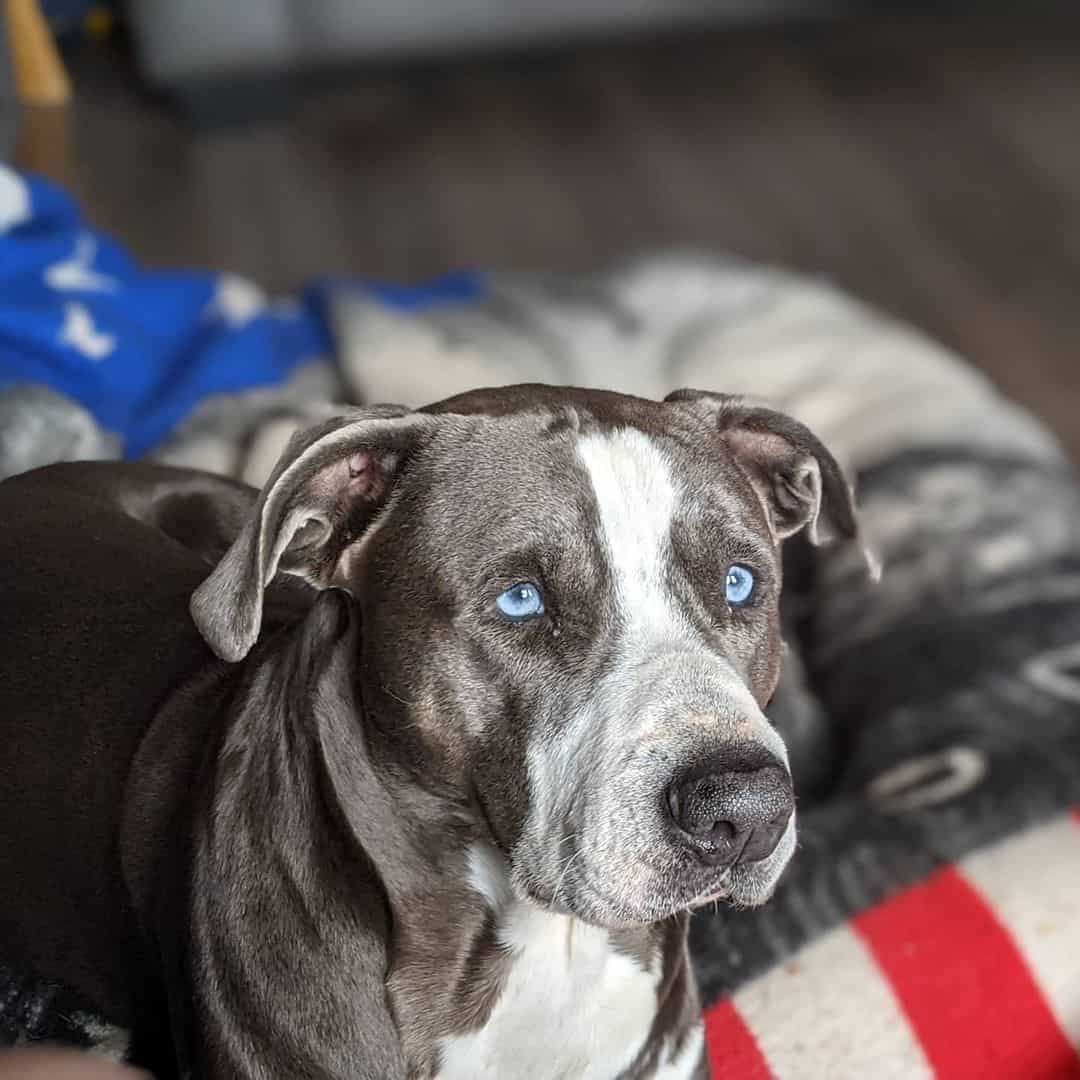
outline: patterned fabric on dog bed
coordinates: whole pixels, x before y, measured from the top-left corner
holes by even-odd
[[[683,385],[763,396],[811,425],[856,474],[864,529],[885,568],[880,585],[868,585],[853,553],[792,551],[787,609],[790,658],[772,716],[789,741],[800,799],[801,847],[772,902],[761,910],[704,912],[693,920],[692,945],[707,1009],[710,1052],[716,1077],[1080,1077],[1080,717],[1080,499],[1075,479],[1050,435],[962,363],[922,337],[815,283],[727,261],[687,255],[655,257],[591,278],[464,277],[427,290],[385,292],[344,284],[322,290],[317,308],[338,364],[318,390],[297,395],[295,381],[201,399],[150,450],[160,459],[216,466],[259,483],[294,425],[331,407],[333,396],[420,404],[474,385],[527,381],[582,383],[656,396]],[[43,1037],[122,1052],[123,1040],[63,990],[3,968],[0,956],[0,1043]],[[46,440],[35,444],[35,461],[80,452]],[[23,425],[40,415],[25,385],[18,405]]]

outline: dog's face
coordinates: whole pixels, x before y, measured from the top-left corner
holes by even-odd
[[[472,805],[509,861],[516,889],[540,903],[604,926],[649,923],[721,895],[751,905],[767,899],[795,847],[795,815],[785,747],[762,713],[779,673],[780,540],[801,528],[824,522],[843,535],[855,534],[850,494],[833,459],[805,429],[784,417],[719,396],[685,393],[661,403],[599,393],[535,387],[476,392],[415,414],[347,418],[303,437],[290,449],[262,497],[260,515],[218,569],[218,588],[199,590],[206,596],[258,594],[277,564],[318,583],[344,585],[356,598],[363,630],[358,672],[364,705],[417,783]],[[193,609],[209,640],[227,659],[242,655],[253,639],[250,622],[197,599]]]

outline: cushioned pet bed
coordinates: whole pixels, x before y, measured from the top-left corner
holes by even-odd
[[[801,846],[774,900],[762,910],[701,912],[693,921],[692,945],[706,1004],[710,1053],[716,1077],[1080,1077],[1080,546],[1080,502],[1075,478],[1049,433],[955,358],[924,338],[819,284],[736,262],[690,254],[656,255],[589,278],[461,274],[415,289],[323,280],[295,299],[270,301],[253,284],[227,275],[150,272],[88,226],[65,195],[48,184],[0,168],[0,476],[64,457],[141,456],[210,468],[260,483],[291,430],[350,401],[426,402],[475,385],[528,381],[600,385],[653,396],[687,385],[761,396],[812,425],[855,473],[865,530],[885,569],[880,585],[869,585],[853,552],[793,550],[786,613],[790,654],[772,716],[789,740],[800,798]],[[127,1037],[66,990],[5,966],[0,955],[0,1044],[48,1038],[123,1056]]]

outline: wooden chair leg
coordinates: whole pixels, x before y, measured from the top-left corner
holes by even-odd
[[[27,105],[55,106],[68,104],[72,96],[71,83],[51,32],[37,0],[5,0],[5,11],[16,91],[21,102]]]

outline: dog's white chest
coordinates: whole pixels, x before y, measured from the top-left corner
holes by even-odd
[[[638,962],[612,948],[607,933],[563,916],[549,914],[528,904],[516,903],[500,912],[500,940],[514,960],[503,991],[483,1029],[442,1041],[439,1080],[517,1080],[611,1080],[634,1060],[649,1032],[657,1007],[657,973],[646,972]]]

